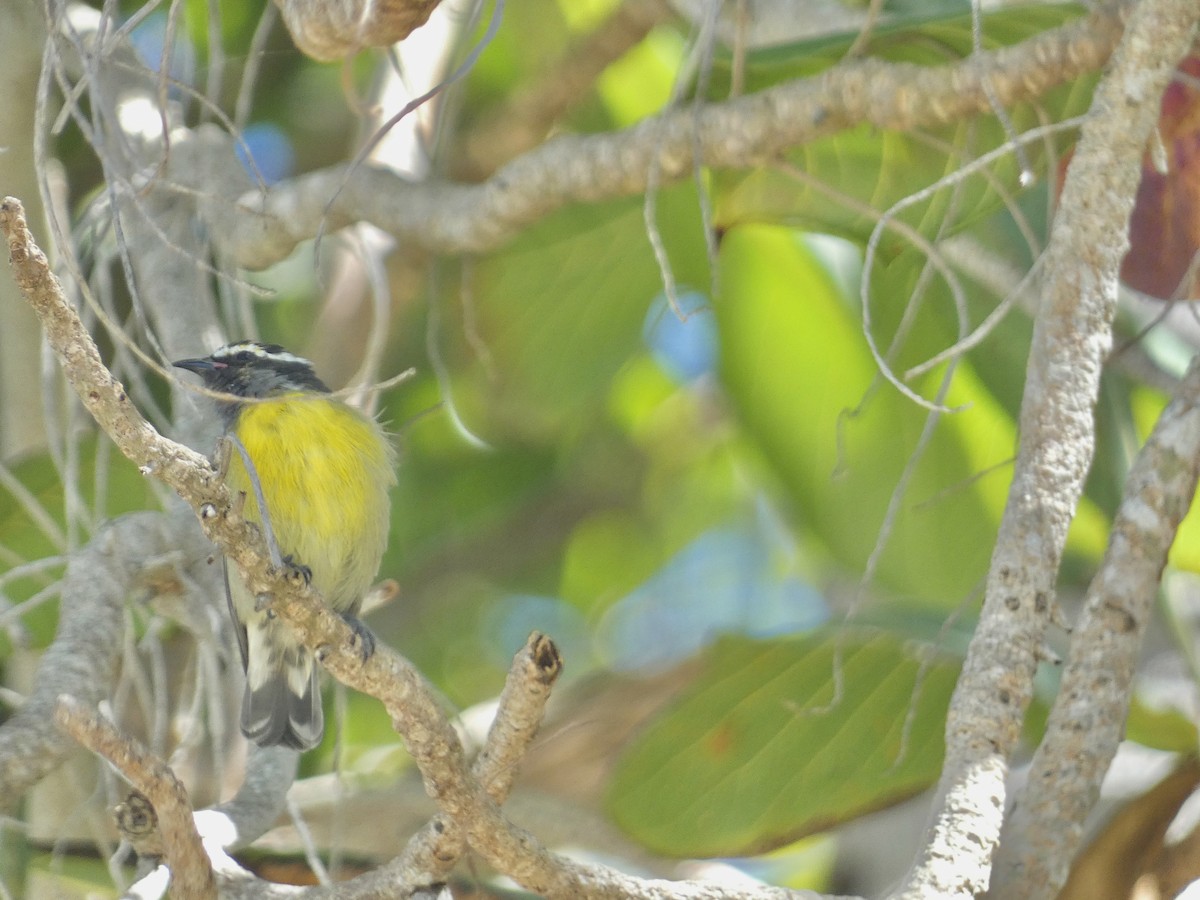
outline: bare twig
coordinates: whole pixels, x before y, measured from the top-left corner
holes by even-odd
[[[178,896],[204,900],[217,897],[212,869],[194,824],[186,790],[166,764],[149,753],[135,741],[120,733],[112,723],[78,700],[65,695],[60,697],[55,712],[55,721],[82,745],[106,758],[149,800],[157,816],[163,855],[172,872],[172,883]]]
[[[1035,98],[1052,88],[1102,66],[1121,34],[1121,11],[1105,5],[1085,17],[1014,46],[980,54],[955,64],[935,67],[867,60],[841,65],[813,78],[791,82],[725,102],[669,111],[618,132],[584,136],[562,136],[529,151],[479,185],[408,181],[380,167],[332,167],[278,184],[268,192],[245,194],[235,206],[214,211],[213,235],[236,263],[251,269],[263,268],[288,256],[297,243],[323,231],[366,219],[409,245],[444,252],[481,252],[500,246],[522,228],[569,203],[642,193],[656,168],[664,184],[689,176],[696,162],[715,167],[741,167],[769,162],[785,150],[860,124],[903,130],[939,125],[990,111],[989,89],[1000,104],[1008,105]],[[190,186],[195,176],[181,168],[171,168],[169,178]]]
[[[1111,324],[1117,298],[1118,267],[1128,245],[1126,230],[1147,141],[1157,122],[1159,98],[1195,34],[1197,10],[1193,0],[1148,0],[1136,6],[1111,69],[1099,86],[1066,180],[1047,253],[1042,307],[1036,321],[1020,421],[1021,445],[987,581],[983,612],[951,705],[947,725],[947,756],[932,820],[919,859],[899,895],[905,897],[967,897],[985,891],[1003,816],[1007,761],[1019,739],[1045,629],[1052,613],[1056,575],[1066,535],[1093,452],[1093,410],[1102,362],[1111,345]]]
[[[556,647],[549,638],[534,632],[514,659],[485,745],[472,768],[472,775],[498,805],[506,800],[514,782],[519,762],[540,726],[552,687],[562,670],[562,661]],[[413,840],[402,857],[393,864],[398,872],[419,865],[426,867],[430,881],[436,881],[448,874],[465,849],[467,837],[462,827],[453,818],[438,816]]]
[[[545,635],[534,632],[514,659],[485,745],[472,768],[472,773],[493,799],[503,802],[511,790],[521,758],[540,727],[552,689],[562,671],[563,662],[553,641]]]

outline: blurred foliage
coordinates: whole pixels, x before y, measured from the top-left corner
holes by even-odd
[[[383,413],[402,450],[391,544],[380,575],[399,579],[402,598],[371,618],[380,636],[412,659],[458,708],[492,697],[529,629],[547,631],[564,647],[568,677],[661,670],[701,652],[704,673],[621,757],[606,801],[629,833],[662,852],[685,855],[761,851],[921,790],[939,771],[943,720],[962,642],[942,629],[947,617],[969,627],[1007,494],[1031,323],[1018,306],[967,356],[904,383],[928,402],[954,409],[934,417],[884,380],[864,338],[864,324],[898,377],[977,327],[1001,300],[994,285],[963,273],[960,298],[911,235],[885,228],[870,270],[864,270],[864,247],[885,212],[929,242],[955,236],[1004,267],[1023,273],[1035,255],[1017,226],[1044,242],[1049,176],[1072,131],[1026,148],[1036,186],[1022,189],[1012,153],[897,210],[897,205],[1007,141],[1007,125],[985,116],[931,132],[899,134],[861,126],[797,149],[769,168],[711,173],[656,193],[652,218],[676,289],[671,297],[647,233],[643,197],[566,207],[479,258],[430,260],[419,287],[393,306],[386,372],[416,366],[417,376],[385,396]],[[296,172],[343,160],[356,146],[355,92],[367,93],[377,58],[365,55],[344,70],[301,60],[277,29],[262,60],[250,120],[275,127],[263,153],[283,139]],[[614,3],[539,0],[507,5],[499,32],[453,98],[456,120],[441,138],[448,145],[549,67],[613,8]],[[1100,555],[1131,452],[1166,400],[1157,392],[1110,371],[1104,381],[1096,464],[1070,543],[1069,589],[1081,586]],[[599,130],[631,124],[667,103],[690,48],[687,25],[666,22],[612,67],[570,113],[564,129]],[[967,3],[901,4],[865,49],[877,57],[934,66],[971,52],[971,21]],[[305,352],[325,275],[310,248],[252,280],[279,290],[258,309],[263,336]],[[185,18],[198,82],[210,75],[207,15],[221,11],[223,106],[231,108],[262,3],[188,1]],[[747,91],[825,71],[842,59],[855,35],[837,34],[755,51],[746,58]],[[372,700],[349,697],[345,764],[388,773],[403,765],[388,718]],[[984,17],[984,46],[1011,45],[1079,15],[1079,6],[1052,3],[1009,7]],[[83,500],[109,516],[150,503],[138,474],[105,453],[106,501],[95,501],[94,443],[79,461]],[[54,551],[15,496],[0,490],[0,571]],[[1085,112],[1094,80],[1080,79],[1009,115],[1017,131]],[[44,456],[14,467],[15,478],[63,523],[59,470]],[[1195,736],[1141,706],[1131,737],[1175,748]],[[76,198],[87,195],[99,177],[70,132],[61,140]],[[719,53],[704,95],[719,99],[730,92],[731,60]],[[1200,520],[1191,519],[1174,560],[1197,569]],[[4,583],[4,597],[17,602],[45,585],[41,577]],[[719,246],[710,254],[701,209],[711,200]],[[304,764],[312,772],[332,764],[332,738]],[[876,624],[871,633],[838,629],[848,614]],[[22,619],[43,643],[47,619],[40,613]],[[1147,351],[1173,366],[1152,338]]]
[[[49,588],[61,574],[62,566],[32,572],[21,569],[24,563],[61,555],[67,534],[90,534],[98,524],[119,514],[154,507],[159,503],[153,486],[109,444],[90,437],[72,448],[71,459],[35,456],[12,466],[11,473],[16,486],[0,490],[0,598],[13,604],[29,600]],[[57,602],[46,602],[20,615],[20,642],[37,649],[45,646],[52,640],[57,619]],[[0,631],[0,649],[7,653],[12,632]],[[63,484],[73,485],[70,497]]]

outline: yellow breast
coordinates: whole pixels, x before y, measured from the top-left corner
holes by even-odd
[[[244,405],[233,428],[254,464],[280,551],[312,569],[313,583],[333,609],[354,612],[374,579],[387,541],[389,522],[388,490],[395,482],[393,449],[378,423],[340,402],[320,394],[296,393]],[[232,452],[227,480],[230,490],[246,493],[245,515],[248,520],[262,523],[254,491],[239,453]]]

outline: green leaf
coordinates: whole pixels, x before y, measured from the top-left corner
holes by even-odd
[[[623,511],[603,510],[582,521],[573,531],[566,544],[563,556],[563,572],[560,593],[565,600],[589,612],[603,609],[627,594],[652,575],[662,561],[656,536],[644,520]]]
[[[655,851],[670,856],[746,855],[770,849],[910,796],[936,780],[942,760],[945,713],[960,665],[944,657],[923,664],[915,646],[886,633],[842,632],[758,643],[744,638],[722,640],[707,656],[704,672],[692,688],[630,745],[619,760],[607,797],[608,809],[622,828]],[[841,697],[835,697],[835,670],[842,681]],[[834,659],[840,640],[840,666]]]
[[[721,248],[722,298],[715,304],[720,331],[722,379],[741,420],[791,493],[794,522],[821,538],[835,560],[852,571],[862,571],[884,524],[890,499],[918,442],[927,413],[888,385],[872,388],[878,372],[864,342],[859,318],[799,237],[786,229],[746,225],[726,235]],[[943,417],[915,469],[890,528],[886,550],[878,560],[877,583],[925,604],[953,607],[976,588],[986,570],[1008,480],[1007,469],[982,480],[977,476],[1011,456],[1015,441],[1015,426],[963,363],[947,402],[952,405],[971,404],[965,411]],[[913,385],[931,396],[936,381]]]
[[[1195,722],[1180,710],[1149,704],[1136,694],[1133,698],[1126,722],[1125,738],[1146,746],[1165,751],[1190,754],[1195,753],[1199,736]]]

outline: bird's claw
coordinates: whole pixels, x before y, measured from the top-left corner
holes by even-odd
[[[296,562],[291,555],[287,555],[282,558],[284,574],[290,580],[295,581],[302,580],[306,586],[311,584],[312,578],[312,572],[311,568],[301,563]]]
[[[353,633],[352,645],[358,644],[362,660],[364,664],[374,653],[376,648],[376,639],[372,631],[358,618],[348,614],[340,614]]]

